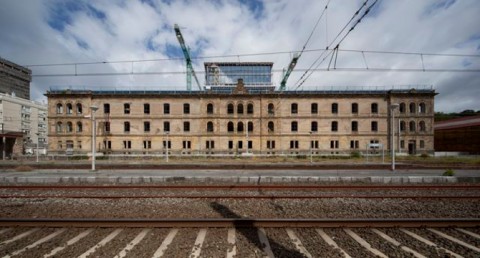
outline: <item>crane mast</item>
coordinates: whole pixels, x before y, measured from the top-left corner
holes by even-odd
[[[179,24],[174,24],[174,28],[176,35],[177,39],[179,42],[185,58],[186,59],[187,75],[186,74],[187,80],[187,90],[190,91],[192,90],[192,74],[194,78],[199,89],[200,90],[202,90],[198,79],[193,68],[192,63],[192,62],[189,51],[185,43],[185,41],[178,25]]]
[[[286,89],[286,83],[291,73],[295,67],[300,56],[299,54],[295,54],[293,57],[283,78],[280,85],[280,90],[283,91]]]

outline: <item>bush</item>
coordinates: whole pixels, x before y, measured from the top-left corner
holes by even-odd
[[[455,172],[451,169],[447,169],[443,174],[443,176],[454,176],[455,174]]]
[[[355,152],[351,152],[350,155],[351,158],[360,158],[361,156],[360,152],[358,151],[353,151]]]

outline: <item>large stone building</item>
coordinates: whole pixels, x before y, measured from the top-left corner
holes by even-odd
[[[107,154],[163,154],[168,150],[170,154],[187,155],[201,154],[214,155],[234,155],[246,153],[278,155],[283,154],[346,154],[356,151],[365,151],[367,147],[375,146],[389,150],[391,146],[391,104],[399,104],[399,108],[395,109],[395,148],[403,152],[416,153],[433,152],[433,121],[435,93],[433,89],[338,91],[274,91],[270,85],[244,85],[242,80],[238,80],[238,84],[198,91],[116,91],[52,90],[47,92],[49,121],[49,153],[72,153],[85,154],[91,151],[91,106],[99,107],[95,114],[97,126],[97,151]]]
[[[31,74],[31,70],[16,64],[10,61],[0,58],[0,93],[8,94],[16,96],[20,98],[26,99],[30,99],[30,90]]]

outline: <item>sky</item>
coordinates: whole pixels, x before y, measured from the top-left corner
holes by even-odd
[[[330,57],[318,65],[319,71],[313,71],[302,84],[301,76],[315,61],[324,59],[325,53],[320,49],[332,49],[375,0],[368,0],[366,5],[350,24],[349,21],[366,0],[213,0],[209,1],[134,0],[0,0],[0,57],[32,69],[31,99],[45,101],[46,90],[63,88],[106,90],[111,89],[186,90],[185,61],[173,28],[173,24],[178,24],[191,53],[193,64],[201,83],[204,83],[203,62],[248,62],[252,61],[273,62],[273,84],[278,86],[283,77],[282,70],[288,67],[291,57],[306,47],[287,83],[287,90],[344,89],[376,89],[433,87],[438,94],[435,99],[435,111],[440,112],[459,112],[467,109],[480,110],[480,72],[465,72],[465,70],[480,70],[480,0],[379,0],[339,45],[335,68],[328,71]],[[423,54],[381,54],[368,51],[406,52]],[[345,25],[347,29],[335,39]],[[348,52],[343,50],[360,50],[360,52]],[[466,56],[449,56],[455,54]]]

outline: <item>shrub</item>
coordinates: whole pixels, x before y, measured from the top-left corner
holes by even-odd
[[[455,172],[451,169],[447,169],[443,174],[443,176],[454,176],[455,174]]]
[[[350,155],[351,158],[360,158],[361,156],[360,152],[358,151],[353,151],[355,152],[351,152]]]

